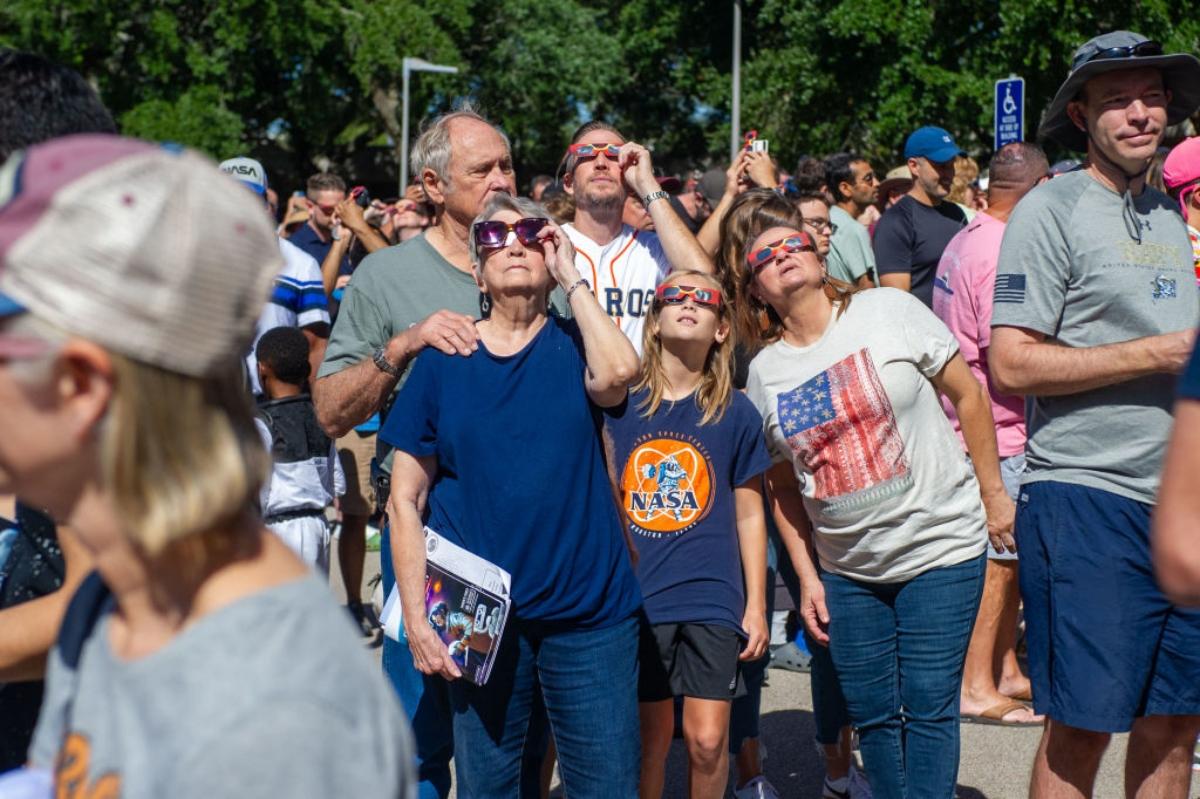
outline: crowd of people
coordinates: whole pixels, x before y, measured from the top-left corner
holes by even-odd
[[[599,119],[572,134],[555,175],[536,175],[520,197],[507,135],[468,105],[429,120],[414,143],[406,195],[380,200],[329,171],[315,174],[283,204],[260,161],[234,152],[218,165],[186,149],[125,138],[81,76],[28,53],[0,54],[0,659],[0,797],[303,796],[488,797],[544,797],[555,765],[570,799],[662,796],[671,739],[683,737],[691,797],[777,798],[763,772],[758,709],[769,662],[809,670],[824,798],[954,797],[961,723],[1041,728],[1029,795],[1088,798],[1112,733],[1130,732],[1124,784],[1128,796],[1188,798],[1200,718],[1200,464],[1200,137],[1165,139],[1200,108],[1200,60],[1124,31],[1083,43],[1040,125],[1039,136],[1083,157],[1054,167],[1036,143],[1012,142],[991,155],[985,174],[943,127],[921,126],[902,143],[904,163],[884,173],[854,152],[801,158],[789,174],[752,133],[731,165],[672,177],[656,170],[651,151]],[[431,560],[444,540],[511,577],[510,604],[485,682],[464,673],[478,616],[446,647],[447,605],[431,609]],[[401,608],[399,628],[382,639],[382,670],[360,643],[379,623],[362,596],[367,529],[381,529],[381,587]],[[348,600],[341,611],[328,588],[332,546]]]

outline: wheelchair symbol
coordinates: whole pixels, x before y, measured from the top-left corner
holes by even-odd
[[[1011,86],[1006,86],[1006,93],[1002,105],[1003,113],[1011,115],[1014,114],[1017,108],[1016,104],[1011,95]]]

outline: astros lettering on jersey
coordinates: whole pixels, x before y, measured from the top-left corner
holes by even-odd
[[[670,266],[656,233],[638,230],[625,224],[618,235],[602,247],[575,229],[570,223],[564,227],[576,251],[576,265],[583,279],[587,281],[601,307],[631,341],[640,357],[645,316],[651,308],[656,287],[670,271]]]

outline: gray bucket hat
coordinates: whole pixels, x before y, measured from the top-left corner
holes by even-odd
[[[1189,117],[1200,105],[1200,59],[1185,53],[1163,54],[1160,47],[1140,34],[1124,31],[1116,31],[1092,38],[1075,52],[1070,73],[1045,111],[1038,133],[1039,138],[1049,138],[1076,151],[1086,151],[1087,137],[1070,119],[1066,111],[1068,103],[1075,99],[1086,82],[1095,76],[1117,70],[1136,68],[1157,68],[1161,70],[1165,85],[1173,94],[1168,109],[1168,124],[1175,124]]]

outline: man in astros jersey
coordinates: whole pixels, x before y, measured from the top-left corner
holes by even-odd
[[[669,203],[669,195],[661,189],[655,176],[648,150],[635,142],[628,142],[612,125],[594,120],[577,129],[564,160],[563,188],[575,198],[576,212],[573,223],[563,226],[576,250],[576,266],[595,294],[602,307],[641,353],[644,317],[653,302],[655,287],[673,269],[691,269],[712,273],[714,265]],[[627,192],[640,198],[654,223],[654,231],[637,230],[621,221]]]

